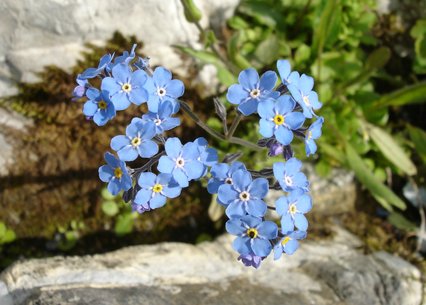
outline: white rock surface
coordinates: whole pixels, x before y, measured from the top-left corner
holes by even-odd
[[[81,300],[90,297],[92,304],[103,304],[103,295],[112,298],[110,304],[138,304],[137,299],[127,300],[127,289],[132,286],[144,304],[180,304],[177,300],[185,304],[244,304],[235,301],[242,297],[247,292],[253,293],[253,298],[266,295],[270,298],[261,304],[336,304],[373,305],[377,304],[398,305],[420,305],[422,294],[421,276],[419,270],[402,259],[384,252],[365,255],[356,250],[360,245],[360,241],[348,232],[335,227],[336,233],[335,239],[316,242],[306,240],[296,254],[275,262],[270,258],[263,262],[260,269],[246,268],[236,261],[237,254],[231,249],[232,236],[226,235],[213,242],[208,242],[195,246],[179,243],[165,243],[156,245],[131,247],[102,255],[79,257],[56,257],[48,259],[30,260],[18,263],[3,272],[0,277],[0,304],[90,304]],[[173,295],[173,299],[157,303],[157,296],[166,294]],[[155,292],[155,295],[147,295],[148,291]],[[215,296],[225,298],[218,301]]]
[[[185,20],[182,6],[179,0],[68,0],[1,0],[0,5],[1,16],[0,21],[0,97],[16,93],[10,81],[36,81],[35,72],[41,71],[45,65],[54,64],[66,69],[74,64],[86,42],[100,43],[111,37],[112,33],[117,30],[126,35],[135,35],[145,43],[144,52],[150,56],[153,64],[161,64],[175,71],[182,67],[182,60],[174,51],[171,46],[177,44],[196,46],[198,38],[198,31],[195,26]],[[202,24],[206,25],[210,22],[213,26],[217,26],[230,17],[239,1],[235,0],[196,0],[195,2],[203,12]]]

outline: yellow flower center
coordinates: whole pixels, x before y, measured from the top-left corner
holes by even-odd
[[[122,90],[125,92],[130,92],[132,89],[131,85],[128,83],[124,83],[122,86]]]
[[[107,108],[107,104],[106,102],[102,100],[103,101],[98,102],[98,108],[102,110]]]
[[[153,192],[158,193],[160,193],[162,191],[163,187],[161,184],[155,184],[152,188]]]
[[[119,167],[118,167],[114,169],[114,175],[117,179],[121,179],[121,178],[123,174],[122,169]]]
[[[281,244],[283,246],[284,246],[292,239],[290,237],[286,236],[286,237],[282,239]]]
[[[141,143],[141,139],[138,137],[134,137],[136,138],[133,138],[131,142],[132,146],[133,146],[135,147],[140,145]]]
[[[297,208],[295,204],[291,204],[289,207],[289,211],[291,214],[295,214],[297,212]]]
[[[260,90],[258,89],[253,89],[252,91],[251,89],[250,95],[252,98],[256,98],[260,96]]]
[[[279,114],[277,114],[273,119],[273,120],[276,125],[281,125],[283,124],[285,120],[283,116]]]
[[[257,237],[258,235],[258,231],[254,228],[250,228],[248,229],[247,229],[246,233],[249,237],[253,239]]]

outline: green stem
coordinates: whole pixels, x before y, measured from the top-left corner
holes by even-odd
[[[226,133],[226,138],[231,139],[233,135],[240,122],[241,121],[243,116],[242,115],[240,112],[238,112],[232,123],[230,128],[229,129],[228,133]]]
[[[240,138],[230,136],[229,138],[206,125],[198,116],[198,115],[193,112],[187,103],[181,100],[178,100],[181,106],[181,109],[200,127],[209,134],[215,138],[222,141],[226,141],[230,143],[237,144],[246,147],[250,148],[257,151],[261,150],[261,148],[257,145],[251,142],[244,140]]]

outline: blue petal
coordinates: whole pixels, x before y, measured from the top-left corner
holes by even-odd
[[[90,100],[86,102],[83,107],[83,114],[85,114],[87,116],[93,116],[98,110],[98,104],[95,102]]]
[[[226,94],[227,99],[230,103],[238,105],[240,103],[248,98],[249,94],[240,84],[232,84],[228,89],[227,96]]]
[[[259,199],[261,199],[265,197],[269,190],[269,184],[267,179],[263,178],[256,178],[251,184],[249,190],[250,195]]]
[[[114,168],[118,167],[120,166],[120,162],[116,157],[115,159],[114,155],[108,152],[104,154],[104,157],[108,165],[109,165]]]
[[[302,231],[306,231],[308,227],[308,222],[306,218],[303,214],[298,214],[298,213],[294,215],[294,224],[298,229]]]
[[[285,244],[284,249],[285,253],[288,253],[286,254],[291,255],[298,249],[299,245],[298,241],[294,239],[291,239]]]
[[[285,117],[285,124],[289,126],[290,128],[294,130],[299,128],[302,127],[303,124],[305,120],[305,116],[302,113],[298,112],[291,112],[293,113],[288,113]]]
[[[256,238],[251,241],[253,253],[254,252],[257,256],[259,256],[263,257],[268,256],[272,249],[271,243],[267,240],[258,238]]]
[[[257,110],[258,105],[258,101],[254,99],[250,98],[248,100],[242,103],[238,106],[238,110],[243,114],[246,116],[250,115],[256,112]]]
[[[293,175],[301,170],[302,166],[302,162],[296,158],[292,157],[294,158],[290,158],[283,166],[283,172],[284,170],[287,174],[288,175]]]
[[[275,245],[273,249],[274,253],[274,260],[279,260],[277,259],[281,258],[283,251],[283,249],[280,243],[279,243]]]
[[[315,153],[317,149],[317,145],[316,145],[315,141],[311,140],[305,140],[305,147],[306,155],[308,156]]]
[[[262,119],[259,122],[259,133],[264,137],[272,137],[274,133],[275,125],[274,123],[268,120]]]
[[[310,92],[313,88],[314,82],[313,78],[308,76],[304,74],[300,77],[300,79],[299,86],[301,91],[306,94]]]
[[[158,146],[154,141],[150,140],[145,140],[144,142],[139,145],[138,149],[139,155],[143,158],[149,158],[157,154],[159,149]]]
[[[222,203],[223,202],[226,205],[238,199],[238,193],[234,190],[232,186],[227,184],[224,184],[220,186],[218,190],[218,197]]]
[[[246,169],[245,165],[241,162],[235,161],[237,162],[234,162],[230,165],[229,174],[230,175],[236,171],[240,169],[246,170]]]
[[[119,92],[118,92],[111,97],[111,101],[112,101],[116,110],[119,111],[127,109],[130,105],[131,104],[129,99],[126,93],[121,91]]]
[[[172,173],[173,170],[175,166],[175,162],[172,160],[167,156],[161,156],[159,160],[157,169],[158,169],[159,172],[164,173]]]
[[[310,196],[306,194],[304,194],[298,198],[296,205],[299,212],[300,211],[302,213],[306,213],[310,211],[312,208],[312,200]],[[304,230],[302,229],[301,229],[302,231]]]
[[[248,226],[246,227],[255,228],[257,227],[262,223],[262,219],[260,218],[249,215],[244,215],[246,216],[241,217],[241,221],[245,223]]]
[[[215,194],[217,193],[220,186],[224,184],[224,183],[216,179],[212,178],[208,181],[207,189],[210,194]]]
[[[157,114],[160,101],[159,97],[155,95],[150,95],[147,104],[148,102],[148,110]]]
[[[322,107],[322,103],[320,102],[319,102],[317,93],[315,91],[311,91],[308,96],[308,98],[312,106],[312,108],[316,110]]]
[[[133,147],[129,145],[130,146],[126,146],[119,150],[117,152],[118,155],[120,160],[127,161],[134,161],[138,156],[138,150]]]
[[[288,200],[285,196],[281,196],[276,202],[276,211],[279,216],[282,216],[286,214],[288,210],[289,205]]]
[[[242,202],[238,201],[232,201],[228,206],[225,211],[225,212],[229,219],[230,218],[242,216],[246,214],[246,212],[244,208],[244,204]],[[219,187],[219,191],[220,193],[220,189]]]
[[[259,81],[259,76],[257,72],[254,68],[249,68],[240,72],[238,79],[239,83],[246,89],[251,89],[249,90],[256,88]]]
[[[288,145],[292,142],[294,135],[293,137],[293,132],[288,128],[282,125],[275,130],[275,136],[278,142],[279,142],[284,145]]]
[[[132,89],[129,95],[129,98],[131,102],[137,105],[141,105],[143,103],[147,102],[148,98],[148,94],[146,90],[145,89],[141,87],[142,88],[138,88]]]
[[[178,197],[181,193],[182,188],[177,184],[171,184],[173,185],[164,186],[163,189],[163,194],[169,198],[174,198]]]
[[[296,104],[292,97],[289,95],[281,95],[276,101],[275,108],[279,114],[286,114],[292,112]]]
[[[156,182],[157,176],[154,174],[150,172],[144,172],[142,173],[141,173],[138,179],[138,183],[140,187],[148,189],[152,187]]]
[[[267,208],[267,207],[264,201],[257,199],[259,200],[249,200],[246,204],[247,213],[250,215],[257,217],[261,217],[265,215]]]
[[[234,241],[232,245],[233,249],[239,253],[242,254],[249,254],[251,251],[250,240],[246,238],[238,237],[234,240]]]
[[[273,169],[274,177],[278,180],[276,181],[281,181],[285,178],[284,177],[285,166],[283,162],[275,162],[273,165]]]
[[[86,96],[87,96],[89,100],[96,100],[98,99],[100,95],[100,91],[96,88],[88,88],[86,92]]]
[[[291,66],[289,61],[287,60],[278,60],[277,63],[277,67],[280,77],[282,80],[285,85],[287,83],[287,79],[291,71]]]
[[[114,175],[113,170],[110,166],[106,165],[104,165],[100,167],[98,171],[100,180],[104,182],[109,182]]]
[[[155,196],[151,198],[150,203],[150,207],[153,209],[159,208],[165,205],[166,201],[166,197],[165,196],[160,194],[156,194],[157,195],[153,195]]]
[[[233,219],[227,221],[225,226],[228,233],[235,235],[242,235],[246,230],[239,219]]]
[[[108,184],[107,188],[110,193],[114,196],[118,194],[119,193],[121,189],[119,185],[117,180],[116,179],[112,179]]]
[[[276,224],[274,222],[270,221],[263,221],[257,228],[258,232],[260,236],[266,239],[273,239],[277,237],[278,233],[278,228]]]
[[[198,145],[192,142],[187,142],[182,148],[182,156],[184,159],[185,160],[193,160],[198,158],[200,154],[199,155]]]
[[[166,85],[172,78],[172,76],[171,72],[163,67],[157,67],[154,72],[153,74],[153,78],[158,87],[162,87]]]
[[[112,70],[112,73],[115,79],[120,82],[122,83],[126,83],[130,78],[131,74],[130,68],[127,65],[123,64],[116,64]]]
[[[193,160],[195,161],[187,162],[188,163],[184,167],[189,179],[192,180],[192,179],[196,180],[202,177],[205,169],[204,165],[201,162],[197,161]]]
[[[259,116],[263,118],[264,119],[269,119],[274,117],[275,115],[274,109],[275,105],[275,101],[273,99],[269,99],[261,103],[259,103],[257,111],[258,111]]]
[[[142,70],[138,70],[134,72],[133,71],[131,81],[132,87],[136,86],[141,87],[143,87],[146,82],[148,78],[146,72]]]
[[[214,177],[218,179],[223,180],[227,178],[227,175],[230,168],[228,164],[224,163],[218,163],[214,165],[213,165],[210,171],[210,172],[212,175]]]
[[[261,76],[259,84],[259,88],[263,89],[264,90],[270,91],[274,88],[278,78],[276,73],[273,71],[267,71]]]
[[[179,168],[175,168],[172,173],[173,177],[179,185],[183,188],[183,187],[187,187],[189,185],[188,180],[188,178],[186,174]]]
[[[111,141],[110,147],[114,150],[117,151],[128,145],[130,145],[130,141],[129,138],[123,135],[119,135],[112,138]]]
[[[182,145],[180,140],[178,138],[174,137],[175,138],[170,138],[166,141],[165,146],[165,148],[167,155],[173,158],[178,158],[180,154],[182,149]]]
[[[232,174],[233,185],[234,185],[235,190],[240,191],[240,192],[246,190],[252,182],[252,178],[250,173],[248,171],[244,170],[238,170]]]
[[[294,222],[290,214],[285,214],[281,219],[281,229],[284,234],[284,232],[293,231],[294,229]],[[300,213],[299,215],[301,215]]]
[[[171,80],[167,85],[166,89],[167,95],[172,97],[174,98],[178,98],[182,96],[184,92],[184,85],[182,81],[175,79],[173,80]]]
[[[162,127],[164,131],[170,130],[180,125],[180,119],[178,118],[168,118],[162,122],[161,127]]]
[[[152,195],[152,190],[142,189],[138,191],[135,197],[134,202],[139,205],[145,205],[150,199]]]

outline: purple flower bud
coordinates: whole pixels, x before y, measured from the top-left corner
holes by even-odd
[[[247,254],[243,255],[239,255],[238,260],[241,260],[243,264],[247,267],[251,266],[257,269],[260,265],[262,261],[265,258],[252,254]]]
[[[143,214],[144,212],[152,210],[148,207],[148,208],[138,204],[132,203],[132,211],[135,211],[139,213],[139,214]]]
[[[270,157],[279,155],[283,153],[284,151],[284,146],[281,144],[275,141],[268,145],[269,150],[268,154]]]

